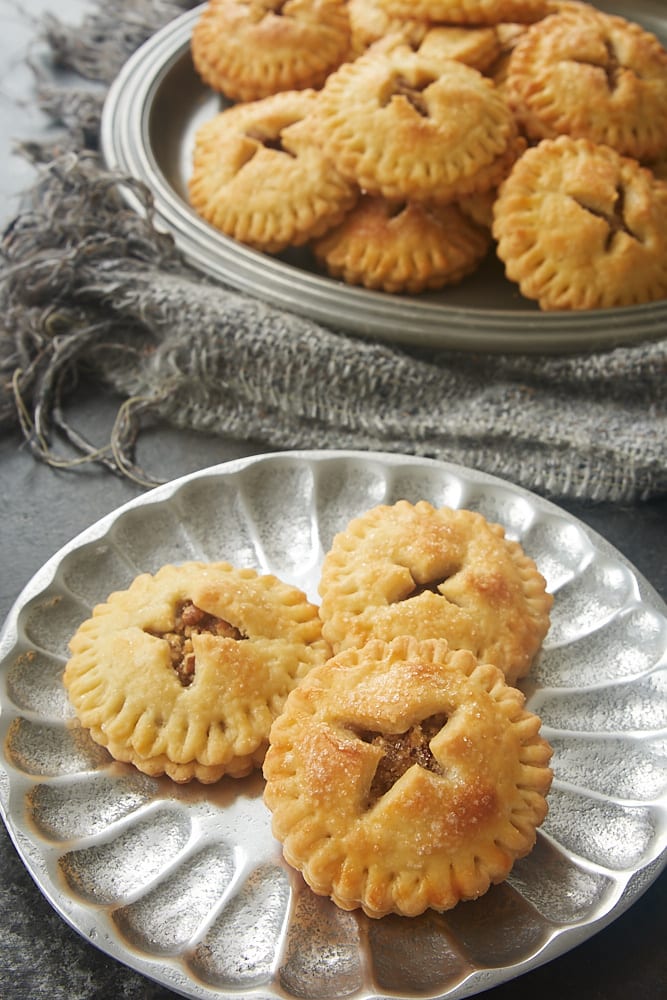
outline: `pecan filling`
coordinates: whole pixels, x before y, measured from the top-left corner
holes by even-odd
[[[429,744],[446,723],[447,717],[442,713],[427,718],[409,728],[406,732],[398,734],[388,734],[365,731],[358,733],[359,738],[365,742],[378,747],[384,752],[378,764],[370,789],[368,807],[373,806],[395,783],[407,770],[415,764],[436,774],[443,774],[442,768],[431,752]]]
[[[429,111],[425,100],[422,93],[434,80],[429,80],[421,85],[412,85],[403,76],[397,76],[394,81],[393,90],[386,100],[387,105],[394,96],[403,96],[420,116],[425,117],[429,117]]]
[[[605,251],[610,252],[616,234],[621,232],[640,242],[639,237],[628,226],[625,216],[625,192],[623,187],[619,186],[617,190],[617,198],[612,212],[606,212],[595,208],[577,199],[579,205],[589,213],[604,220],[608,226],[608,232],[605,244]]]
[[[186,687],[192,683],[195,673],[195,657],[192,640],[193,635],[205,632],[218,636],[239,640],[246,638],[237,628],[226,621],[206,612],[189,600],[185,600],[177,609],[173,629],[166,632],[148,631],[151,635],[165,640],[168,644],[172,667],[177,674],[182,685]]]
[[[610,40],[605,39],[604,44],[606,50],[607,56],[604,62],[596,62],[578,58],[578,62],[596,67],[603,71],[605,74],[609,91],[612,92],[617,88],[621,74],[626,69],[618,58],[615,48]]]
[[[295,159],[295,154],[293,153],[283,145],[281,133],[274,135],[263,134],[259,129],[249,128],[245,133],[246,137],[258,143],[266,149],[270,149],[279,152],[283,153]]]
[[[438,576],[420,583],[415,580],[413,572],[409,570],[412,581],[412,588],[407,592],[396,598],[395,603],[400,603],[414,598],[426,592],[430,592],[438,596],[443,596],[439,588],[459,570],[452,568],[452,572],[442,577]]]
[[[441,579],[436,579],[419,584],[415,582],[414,588],[408,596],[412,598],[426,592],[431,592],[440,596],[440,586],[445,583],[448,577],[445,577]]]

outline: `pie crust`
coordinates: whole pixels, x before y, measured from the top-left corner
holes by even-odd
[[[532,22],[544,17],[549,10],[549,0],[376,0],[379,7],[392,17],[408,17],[434,22],[442,22],[456,24],[497,24],[501,22]]]
[[[423,499],[414,504],[402,499],[393,505],[379,505],[354,519],[334,539],[323,561],[320,583],[322,630],[335,652],[352,647],[360,647],[371,638],[390,640],[404,634],[420,639],[444,637],[452,648],[467,649],[481,659],[496,664],[512,684],[527,673],[547,633],[553,598],[534,562],[515,540],[506,539],[503,527],[488,521],[478,512],[435,507]]]
[[[199,127],[195,137],[192,172],[189,183],[189,201],[200,216],[223,233],[259,250],[275,254],[288,246],[299,246],[337,224],[357,201],[357,187],[344,177],[313,139],[312,115],[317,105],[316,92],[311,90],[285,92],[225,109]]]
[[[444,912],[463,900],[477,898],[508,875],[515,860],[533,849],[537,829],[547,813],[546,797],[552,779],[549,744],[539,735],[540,719],[526,710],[522,693],[506,684],[500,671],[464,651],[453,652],[443,640],[419,640],[403,636],[389,643],[373,640],[361,649],[347,650],[311,672],[289,696],[283,712],[273,725],[263,770],[266,781],[264,801],[272,813],[272,828],[288,863],[298,870],[315,893],[328,896],[343,910],[360,908],[372,919],[391,913],[414,917],[429,908]]]
[[[534,140],[565,134],[609,145],[621,153],[640,159],[655,157],[667,148],[667,51],[655,36],[637,24],[618,16],[606,14],[588,5],[569,5],[528,29],[513,49],[504,86],[507,97],[528,137]]]
[[[454,204],[433,207],[413,202],[392,203],[378,197],[364,196],[339,226],[328,232],[312,245],[315,255],[332,276],[341,278],[348,283],[392,293],[416,293],[458,283],[475,270],[491,245],[490,230],[479,227]]]
[[[348,56],[351,42],[348,12],[345,0],[209,0],[193,29],[191,52],[196,71],[207,85],[235,101],[252,101],[285,90],[321,87],[328,74]]]
[[[608,146],[595,144],[587,140],[562,136],[553,140],[545,140],[525,152],[503,184],[493,208],[498,257],[504,262],[507,277],[518,284],[524,296],[538,301],[542,310],[612,308],[656,301],[667,297],[667,184],[632,158],[624,157]]]
[[[389,198],[448,202],[461,195],[493,187],[508,171],[517,154],[517,128],[510,107],[491,81],[473,68],[455,60],[431,61],[412,51],[407,44],[384,49],[373,47],[353,62],[344,64],[329,77],[320,97],[318,116],[323,147],[342,173],[366,192]]]
[[[322,636],[317,610],[300,591],[269,575],[261,576],[251,569],[237,569],[228,564],[192,562],[163,567],[154,575],[138,575],[127,590],[112,593],[77,630],[70,643],[71,656],[64,671],[64,684],[81,725],[117,760],[131,763],[146,774],[156,776],[164,773],[176,781],[216,782],[222,775],[241,776],[262,765],[272,721],[281,710],[289,691],[314,665],[324,662],[331,653]]]

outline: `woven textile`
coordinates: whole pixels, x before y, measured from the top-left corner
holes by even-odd
[[[122,0],[110,7],[96,0],[83,24],[71,29],[49,18],[41,27],[55,66],[77,74],[77,86],[59,86],[57,73],[37,72],[39,103],[62,129],[54,143],[23,147],[38,167],[36,181],[25,206],[4,235],[1,290],[4,324],[0,337],[0,426],[21,425],[37,457],[51,460],[53,433],[66,431],[70,446],[87,455],[86,441],[63,422],[62,406],[81,378],[95,376],[125,399],[104,462],[140,478],[132,461],[132,443],[147,415],[175,425],[253,441],[271,448],[362,448],[426,455],[482,469],[551,497],[627,501],[653,497],[667,492],[667,339],[607,351],[561,355],[491,355],[406,348],[363,340],[276,308],[206,278],[187,265],[170,238],[152,224],[150,193],[131,181],[146,206],[145,218],[132,210],[122,198],[120,178],[107,171],[99,154],[97,138],[105,91],[125,61],[147,37],[193,4],[176,0]],[[90,449],[89,460],[100,460],[100,452]]]

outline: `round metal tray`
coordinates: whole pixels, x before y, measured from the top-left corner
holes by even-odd
[[[613,547],[562,509],[500,479],[449,464],[406,456],[352,452],[294,452],[243,459],[196,473],[141,496],[94,524],[62,549],[37,573],[13,607],[0,640],[0,811],[23,862],[54,907],[79,933],[113,957],[188,998],[274,1000],[380,1000],[385,997],[463,998],[512,979],[581,943],[621,914],[657,877],[667,860],[667,778],[663,761],[667,726],[667,608],[658,595]],[[531,855],[516,863],[506,882],[442,915],[371,920],[314,895],[282,860],[262,798],[262,775],[205,786],[151,779],[112,759],[76,724],[62,682],[68,640],[93,606],[146,570],[193,558],[218,559],[276,574],[316,599],[322,558],[336,532],[364,509],[403,498],[477,510],[506,529],[535,559],[555,597],[551,627],[538,661],[522,686],[554,749],[550,810]]]
[[[505,279],[500,261],[491,253],[478,272],[457,287],[413,297],[384,294],[347,285],[319,274],[308,251],[297,250],[275,257],[252,250],[227,237],[199,218],[187,202],[187,188],[194,134],[198,126],[226,105],[224,100],[204,86],[194,70],[190,54],[190,37],[201,8],[194,8],[159,31],[131,57],[108,92],[102,119],[102,151],[108,166],[143,181],[153,194],[158,220],[169,230],[186,258],[201,271],[233,287],[334,328],[383,341],[451,349],[503,352],[554,352],[601,349],[667,335],[667,300],[621,309],[579,312],[542,312]],[[661,0],[637,0],[633,3],[599,2],[596,6],[640,22],[667,42],[667,13]],[[127,190],[127,201],[140,211],[139,201]]]

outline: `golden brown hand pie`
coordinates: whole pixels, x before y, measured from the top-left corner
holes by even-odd
[[[424,638],[445,638],[452,648],[468,649],[481,659],[496,663],[511,684],[527,673],[547,631],[553,598],[546,592],[544,579],[518,543],[505,537],[503,528],[474,511],[437,508],[423,500],[414,505],[402,499],[393,505],[380,505],[352,520],[335,538],[323,561],[320,584],[323,633],[335,651],[361,646],[371,638],[390,639],[402,635]]]
[[[494,230],[498,255],[505,265],[507,278],[518,283],[524,296],[537,300],[543,310],[611,308],[654,301],[667,297],[667,185],[630,158],[623,157],[610,147],[563,136],[553,140],[544,140],[522,156],[503,185],[494,206]]]
[[[285,90],[320,87],[328,74],[348,56],[350,47],[350,29],[346,3],[341,0],[209,0],[193,30],[191,49],[195,69],[207,85],[236,101],[252,101]]]
[[[413,294],[457,283],[475,270],[490,247],[490,231],[477,225],[454,204],[432,207],[413,202],[392,203],[378,197],[364,196],[340,224],[312,245],[316,258],[321,261],[332,276],[341,278],[348,283],[392,293],[406,292]]]
[[[196,212],[223,233],[259,250],[275,254],[289,245],[300,246],[339,222],[355,203],[359,193],[356,186],[342,176],[314,139],[310,117],[318,103],[315,90],[285,92],[260,100],[230,107],[202,125],[195,135],[192,172],[189,184],[189,199]]]
[[[300,591],[271,576],[262,576],[250,569],[237,569],[228,564],[191,562],[178,566],[164,566],[155,575],[141,574],[126,590],[113,593],[77,631],[70,643],[71,655],[64,673],[64,684],[82,726],[119,761],[130,762],[149,775],[167,774],[176,781],[216,782],[223,774],[239,777],[262,764],[272,721],[282,708],[288,693],[313,665],[324,662],[331,651],[322,638],[317,610]]]
[[[414,917],[429,907],[443,912],[464,899],[475,899],[508,875],[516,859],[530,852],[547,811],[546,795],[551,783],[550,746],[539,734],[540,719],[526,710],[522,693],[506,684],[500,671],[464,651],[452,652],[444,641],[401,637],[388,644],[374,640],[361,649],[345,651],[311,672],[289,696],[283,712],[273,725],[264,766],[266,804],[272,812],[272,826],[288,863],[301,871],[308,885],[346,910],[360,907],[371,918],[391,913]]]
[[[461,195],[494,187],[506,174],[517,153],[517,129],[511,110],[492,82],[475,69],[453,59],[440,62],[425,59],[405,44],[386,50],[372,48],[352,63],[346,63],[331,75],[321,93],[318,108],[319,133],[325,150],[341,172],[364,191],[388,198],[448,202]]]
[[[639,159],[654,157],[667,148],[667,52],[655,36],[638,25],[618,16],[609,15],[588,6],[572,4],[529,28],[515,46],[508,65],[505,92],[526,134],[534,140],[565,134],[609,145],[622,153]]]

